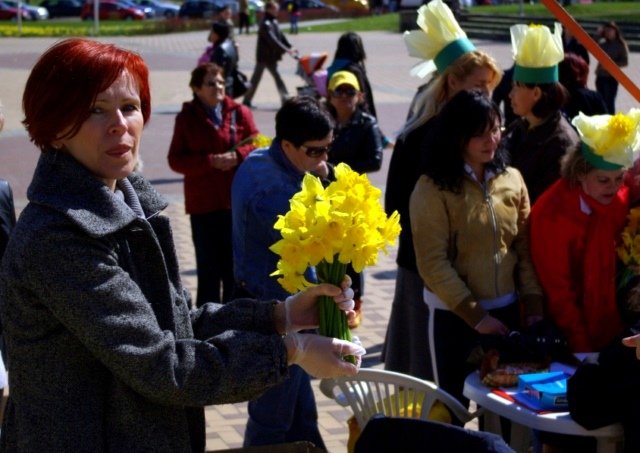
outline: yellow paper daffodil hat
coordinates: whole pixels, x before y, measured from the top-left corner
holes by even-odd
[[[460,56],[476,49],[458,23],[449,7],[441,0],[433,0],[418,9],[417,24],[420,30],[406,31],[403,36],[409,55],[425,60],[412,68],[411,75],[423,78],[435,70],[441,73]]]
[[[555,22],[553,34],[547,26],[534,24],[530,25],[518,24],[510,27],[513,54],[515,62],[513,77],[514,81],[530,84],[538,84],[559,82],[558,64],[564,59],[564,52],[562,40],[562,25]]]
[[[581,138],[581,151],[587,162],[599,169],[608,171],[631,167],[637,156],[637,152],[640,145],[640,109],[635,108],[630,110],[627,114],[601,115],[587,116],[581,112],[572,120],[572,124],[576,127]]]

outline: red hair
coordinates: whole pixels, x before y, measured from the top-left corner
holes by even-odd
[[[137,83],[141,104],[141,111],[146,125],[150,115],[150,94],[147,65],[139,55],[112,45],[89,40],[73,38],[62,41],[49,48],[39,59],[32,70],[27,81],[23,97],[24,124],[33,143],[44,151],[57,139],[73,137],[88,117],[98,94],[110,87],[123,71],[127,71]]]
[[[561,83],[567,88],[571,90],[578,88],[583,88],[586,86],[589,72],[589,67],[585,60],[579,55],[572,53],[566,53],[563,61],[559,63],[559,78]]]

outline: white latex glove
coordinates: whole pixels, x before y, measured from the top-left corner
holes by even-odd
[[[361,364],[362,357],[366,352],[362,346],[348,341],[311,334],[291,333],[284,338],[289,354],[289,364],[296,364],[303,368],[309,375],[319,378],[330,378],[342,376],[348,376],[357,374]],[[356,357],[356,365],[342,359],[346,354]]]
[[[348,317],[356,316],[353,310],[355,304],[353,299],[354,293],[351,287],[351,280],[349,276],[345,276],[340,288],[329,284],[321,284],[298,293],[287,298],[284,303],[285,313],[285,333],[297,332],[301,330],[316,328],[319,324],[319,315],[317,305],[317,297],[323,295],[332,296],[334,300],[341,310],[345,311]]]
[[[492,316],[487,314],[475,327],[476,331],[482,334],[505,335],[509,334],[509,329],[500,321],[496,318]]]

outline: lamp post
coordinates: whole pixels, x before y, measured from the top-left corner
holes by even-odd
[[[99,35],[99,25],[100,27],[99,18],[99,8],[100,0],[94,0],[93,4],[94,28],[94,35],[97,36]]]

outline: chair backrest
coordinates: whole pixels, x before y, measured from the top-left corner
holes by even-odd
[[[435,403],[439,401],[456,417],[463,423],[467,422],[476,417],[478,413],[471,413],[458,401],[445,391],[437,387],[434,383],[407,375],[390,371],[378,369],[361,369],[356,376],[330,379],[323,379],[320,384],[320,388],[323,394],[335,400],[342,406],[350,406],[361,429],[364,429],[366,424],[373,415],[380,414],[396,417],[409,417],[427,420]]]

